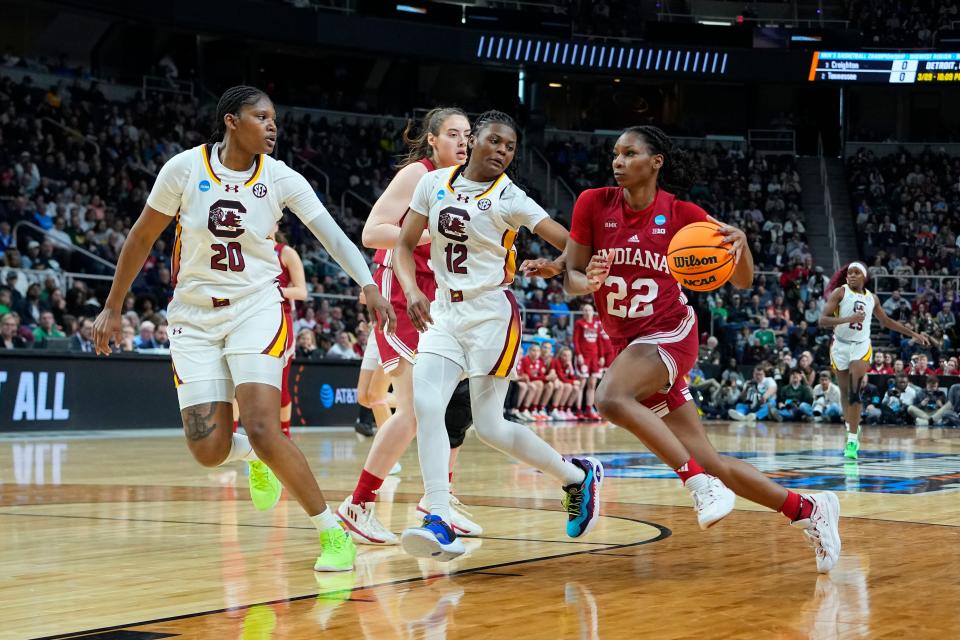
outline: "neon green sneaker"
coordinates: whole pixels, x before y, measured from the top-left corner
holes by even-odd
[[[336,526],[321,532],[319,536],[321,553],[314,566],[314,571],[353,571],[357,550],[352,540],[340,526]]]
[[[844,457],[849,459],[856,460],[858,459],[859,442],[851,440],[847,442],[844,452]]]
[[[279,501],[282,491],[282,485],[275,475],[264,462],[256,460],[249,462],[249,473],[248,480],[251,499],[255,507],[259,510],[268,510],[273,508]]]

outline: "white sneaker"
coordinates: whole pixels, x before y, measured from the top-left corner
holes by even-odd
[[[398,537],[387,529],[376,517],[374,513],[375,503],[357,504],[352,503],[352,496],[347,496],[337,509],[336,514],[356,543],[372,545],[395,545],[399,543]]]
[[[749,419],[748,415],[744,414],[740,412],[735,409],[729,409],[728,412],[728,416],[733,420],[740,422],[747,422]]]
[[[527,422],[533,421],[534,419],[533,415],[531,414],[529,410],[524,410],[519,413],[519,418],[524,421]]]
[[[480,536],[483,532],[483,528],[478,524],[472,520],[472,514],[465,508],[463,504],[455,495],[451,493],[450,498],[451,527],[458,536],[471,537]],[[430,512],[422,497],[417,506],[417,511],[428,516]]]
[[[735,494],[716,477],[703,473],[688,479],[685,485],[690,492],[693,499],[700,528],[705,530],[711,527],[728,515],[732,511],[735,501]]]
[[[810,517],[792,522],[791,526],[802,527],[809,544],[815,549],[817,569],[819,573],[827,573],[837,564],[841,549],[841,539],[839,533],[839,527],[840,507],[838,498],[832,491],[803,496],[813,502],[813,510]]]
[[[397,462],[396,462],[390,470],[388,474],[389,475],[396,475],[400,473],[401,473],[402,469],[401,463]]]
[[[567,418],[557,409],[553,409],[550,414],[550,419],[553,421],[563,421]]]

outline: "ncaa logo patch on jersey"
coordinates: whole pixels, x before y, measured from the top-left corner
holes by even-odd
[[[204,179],[198,183],[198,189],[202,192],[206,192],[210,190],[212,184],[208,180]]]
[[[492,204],[491,200],[487,198],[483,198],[477,202],[477,206],[480,211],[485,211],[491,208]]]
[[[436,197],[437,201],[442,201],[445,197],[445,189],[441,189],[437,192]]]
[[[262,183],[257,182],[252,188],[252,193],[258,198],[262,198],[266,196],[267,192],[267,187]]]
[[[666,218],[665,216],[661,214],[662,215],[657,215],[654,220],[655,225],[664,225],[666,222]]]

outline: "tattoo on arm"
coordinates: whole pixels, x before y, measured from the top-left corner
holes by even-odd
[[[193,406],[184,410],[183,414],[185,434],[189,440],[196,441],[204,439],[216,430],[215,411],[215,403]]]

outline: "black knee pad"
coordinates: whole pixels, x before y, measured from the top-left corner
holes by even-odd
[[[861,403],[860,393],[859,389],[850,389],[848,395],[848,402],[852,404]]]
[[[457,448],[463,444],[466,432],[473,424],[469,384],[469,379],[463,379],[456,388],[445,413],[445,423],[451,448]]]

